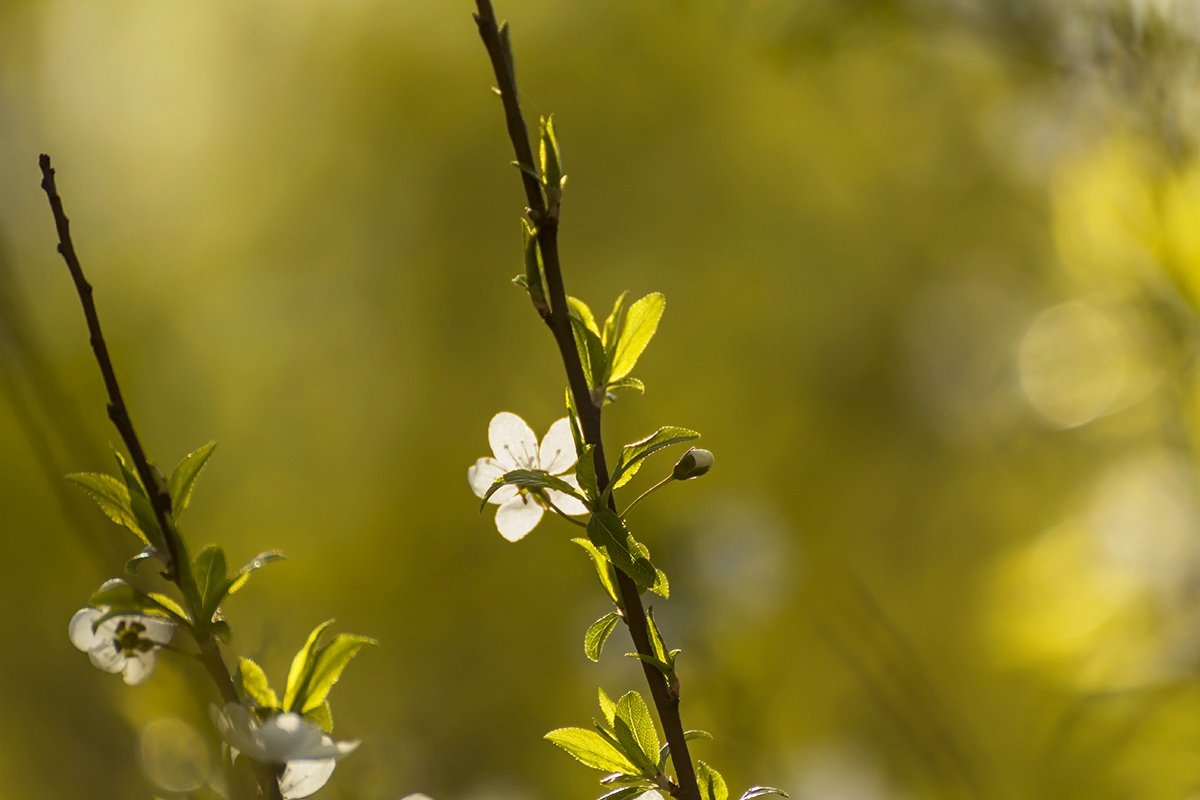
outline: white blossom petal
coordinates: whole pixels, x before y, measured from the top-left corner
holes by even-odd
[[[493,417],[489,426],[489,441],[494,453],[496,461],[507,471],[511,469],[536,469],[538,462],[538,443],[534,432],[522,418],[511,412],[500,412]]]
[[[507,471],[499,462],[491,458],[480,458],[468,471],[468,480],[476,496],[481,498],[485,496],[492,484]],[[489,498],[488,503],[501,504],[512,498],[517,493],[517,487],[509,485],[500,488]]]
[[[586,505],[575,497],[554,489],[547,489],[546,492],[549,499],[559,510],[570,516],[576,516],[585,514],[589,511]],[[565,481],[579,488],[574,475],[562,477]]]
[[[103,671],[111,673],[121,673],[124,669],[125,659],[110,638],[107,642],[99,642],[88,654],[92,664]]]
[[[75,647],[85,652],[91,651],[99,642],[101,638],[93,629],[93,625],[102,613],[99,609],[90,607],[81,609],[75,613],[70,621],[68,631],[70,640]]]
[[[360,743],[356,741],[336,742],[298,714],[290,712],[275,715],[261,723],[243,706],[232,702],[221,709],[210,705],[210,715],[220,735],[230,746],[256,761],[271,764],[285,764],[330,760],[340,758],[354,751]],[[308,793],[323,785],[323,780]]]
[[[571,424],[568,418],[564,417],[553,423],[541,443],[539,454],[540,468],[552,474],[556,475],[566,471],[577,461],[577,456],[574,439],[571,432]]]
[[[159,645],[167,644],[172,640],[175,629],[175,624],[160,618],[148,616],[138,616],[131,619],[143,625],[145,629],[141,634],[141,638],[145,639]]]
[[[288,712],[275,715],[263,722],[257,732],[257,738],[262,746],[266,761],[273,763],[282,763],[298,758],[329,757],[332,753],[322,751],[322,735],[320,729],[304,720],[298,713]]]
[[[255,760],[262,760],[261,745],[255,741],[255,726],[249,711],[239,704],[231,703],[225,706],[223,710],[214,705],[209,705],[210,716],[221,738],[236,750]]]
[[[503,537],[509,541],[516,542],[528,534],[539,522],[544,512],[543,507],[527,495],[518,495],[498,508],[495,520],[497,528]]]
[[[152,649],[145,652],[136,652],[131,655],[124,655],[123,670],[123,678],[126,684],[132,686],[141,684],[150,677],[156,663],[156,650]]]
[[[332,758],[315,760],[290,760],[278,780],[281,795],[286,800],[296,800],[310,796],[322,788],[327,782],[335,769],[336,761]]]

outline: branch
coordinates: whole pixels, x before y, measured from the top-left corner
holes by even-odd
[[[557,209],[549,214],[541,188],[530,172],[534,167],[529,135],[520,107],[516,83],[505,48],[506,33],[497,22],[490,0],[476,0],[477,12],[474,17],[493,68],[511,142],[518,164],[524,167],[520,171],[528,205],[527,213],[537,228],[537,236],[551,309],[549,315],[543,317],[553,334],[562,359],[585,441],[592,445],[598,487],[603,493],[610,481],[601,435],[601,411],[593,402],[572,332],[557,243],[558,231]],[[643,669],[671,754],[679,786],[677,800],[700,800],[700,794],[679,711],[679,697],[656,668],[644,662]],[[639,655],[654,656],[646,615],[636,583],[621,570],[616,570],[623,617]],[[615,499],[609,494],[609,505],[616,512]]]
[[[68,267],[83,309],[91,345],[108,394],[108,416],[118,431],[134,463],[136,472],[148,495],[167,550],[165,577],[180,588],[194,620],[199,611],[186,548],[171,520],[171,498],[165,481],[149,462],[134,427],[122,394],[104,338],[93,296],[93,288],[85,277],[71,238],[68,219],[55,183],[55,171],[47,154],[40,154],[39,161],[42,177],[41,186],[48,198],[59,240],[57,249]],[[199,659],[212,679],[223,703],[240,703],[239,698],[215,636],[210,635],[199,640]],[[281,800],[280,788],[271,769],[260,769],[257,774],[264,799]]]

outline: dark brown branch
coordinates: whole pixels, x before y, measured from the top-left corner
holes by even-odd
[[[187,551],[171,519],[171,499],[165,482],[148,461],[123,398],[103,334],[93,295],[93,288],[85,277],[71,238],[68,219],[55,183],[55,171],[47,154],[40,154],[39,161],[42,177],[41,186],[48,198],[59,240],[57,248],[69,270],[82,306],[88,329],[90,342],[108,394],[107,413],[119,433],[134,463],[136,472],[148,495],[167,551],[166,578],[179,586],[193,620],[198,621],[199,603],[195,595]],[[211,634],[199,639],[199,660],[211,677],[224,704],[240,702],[231,676],[222,656],[217,639]],[[271,768],[258,770],[260,789],[267,800],[282,800],[278,783]]]
[[[551,309],[550,314],[543,317],[553,334],[561,356],[585,441],[592,446],[598,486],[602,493],[610,481],[601,434],[601,411],[593,401],[572,332],[558,251],[558,210],[549,213],[539,184],[528,170],[520,169],[530,216],[537,229],[537,236]],[[533,170],[533,157],[528,132],[520,107],[516,83],[505,56],[499,27],[490,0],[476,0],[477,11],[475,19],[495,75],[511,143],[518,163]],[[670,750],[678,784],[674,793],[677,800],[700,800],[700,794],[681,719],[677,686],[673,692],[662,672],[643,661],[643,670]],[[624,619],[638,654],[653,657],[654,651],[650,638],[646,613],[636,583],[622,571],[617,570],[618,587]],[[610,493],[609,504],[616,511],[615,501]]]

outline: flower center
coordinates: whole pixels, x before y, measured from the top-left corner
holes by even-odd
[[[145,625],[136,621],[130,622],[122,620],[116,625],[116,635],[113,641],[114,646],[118,652],[127,657],[132,656],[139,652],[144,653],[154,648],[154,643],[142,637],[146,630]]]

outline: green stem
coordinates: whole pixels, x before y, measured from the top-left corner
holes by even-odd
[[[636,506],[645,498],[662,487],[674,480],[674,475],[668,475],[667,477],[652,486],[636,498],[625,508],[624,515],[628,515],[633,509]]]

